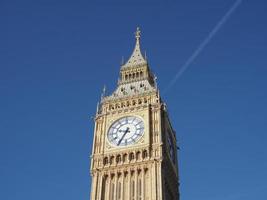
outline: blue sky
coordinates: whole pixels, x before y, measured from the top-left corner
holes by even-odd
[[[234,4],[236,0],[137,0],[133,1],[117,0],[69,1],[49,0],[41,1],[35,0],[29,1],[1,0],[0,5],[0,152],[0,198],[5,200],[88,199],[90,190],[89,163],[93,134],[93,123],[92,119],[103,85],[106,84],[109,93],[115,88],[122,56],[129,58],[134,45],[134,31],[138,25],[142,29],[142,49],[146,50],[150,66],[158,78],[159,86],[162,92],[216,25]],[[172,86],[162,95],[168,106],[173,125],[176,130],[181,149],[179,154],[181,185],[181,196],[183,200],[265,200],[267,196],[267,106],[267,62],[266,58],[267,44],[267,3],[263,0],[243,0],[235,11]]]

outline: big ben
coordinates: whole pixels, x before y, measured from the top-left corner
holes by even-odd
[[[179,200],[179,180],[177,154],[177,146],[176,135],[169,118],[166,106],[162,99],[156,82],[156,78],[150,69],[146,56],[143,56],[140,45],[141,33],[138,27],[135,36],[136,43],[132,54],[128,60],[121,64],[117,88],[110,94],[106,95],[104,92],[98,105],[96,115],[94,119],[95,123],[91,161],[91,174],[92,178],[91,193],[91,200]]]

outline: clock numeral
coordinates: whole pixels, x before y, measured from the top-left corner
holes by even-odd
[[[114,135],[117,131],[117,129],[113,129],[113,130]]]
[[[113,141],[117,139],[117,136],[112,138],[109,140]]]
[[[137,126],[139,124],[143,122],[141,121],[140,121],[136,124],[134,125]]]
[[[124,120],[119,120],[118,122],[120,126],[124,125]]]
[[[134,122],[139,119],[135,118],[137,117],[133,118],[132,124],[134,124],[138,122]]]

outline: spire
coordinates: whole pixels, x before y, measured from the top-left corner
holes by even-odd
[[[106,86],[104,84],[101,96],[101,100],[103,100],[104,96],[105,98],[106,92]]]
[[[135,33],[136,42],[134,50],[131,56],[127,62],[122,66],[123,68],[128,67],[134,66],[138,65],[147,64],[147,62],[145,58],[143,56],[140,48],[140,44],[141,32],[139,27],[137,27],[137,29]]]
[[[137,29],[135,33],[135,37],[137,41],[138,39],[138,43],[139,41],[141,36],[141,32],[139,27],[137,27]]]

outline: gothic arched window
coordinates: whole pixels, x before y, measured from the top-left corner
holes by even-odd
[[[103,164],[106,165],[108,164],[108,158],[106,156],[103,161]]]
[[[123,157],[123,162],[126,162],[127,158],[127,154],[124,154]]]
[[[114,162],[114,156],[111,156],[110,160],[110,164],[113,164]]]
[[[134,158],[134,153],[132,151],[129,155],[129,159],[131,162]]]
[[[147,99],[145,97],[144,102],[145,103],[147,103]]]
[[[143,159],[147,158],[148,156],[147,150],[144,150],[143,153]]]
[[[119,163],[121,163],[121,155],[118,155],[116,158],[116,162]]]
[[[130,102],[128,101],[127,100],[126,106],[129,107],[130,106]]]

